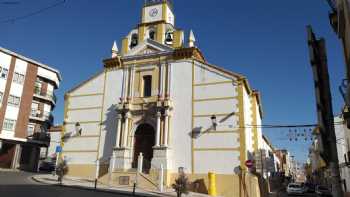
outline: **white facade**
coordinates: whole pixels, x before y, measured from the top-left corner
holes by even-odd
[[[254,155],[263,145],[261,129],[255,126],[261,124],[262,115],[261,102],[259,93],[251,89],[247,80],[244,76],[232,72],[208,63],[197,47],[188,47],[183,45],[183,32],[158,19],[153,19],[160,24],[141,23],[137,29],[133,29],[123,41],[122,52],[116,52],[116,46],[112,54],[112,58],[104,60],[104,69],[91,78],[66,93],[65,102],[64,132],[74,132],[76,125],[80,125],[82,129],[81,135],[73,138],[64,143],[63,153],[74,176],[94,177],[97,169],[97,161],[110,165],[108,171],[113,174],[121,174],[125,172],[134,172],[138,165],[137,158],[142,152],[145,172],[156,171],[163,165],[168,182],[177,175],[179,168],[183,167],[187,173],[196,178],[207,177],[208,172],[214,172],[220,177],[218,182],[225,183],[229,180],[238,180],[238,176],[233,172],[240,166],[244,171],[248,171],[245,164],[247,160],[254,159]],[[163,3],[152,8],[145,5],[143,20],[152,21],[147,16],[151,10],[159,7],[163,13],[166,1],[159,1]],[[220,192],[233,194],[235,189],[231,185],[226,187]],[[163,34],[169,29],[173,30],[173,41],[168,36],[165,40]],[[148,34],[150,29],[157,31],[157,39],[150,39]]]
[[[342,181],[345,181],[347,191],[350,191],[350,170],[347,166],[349,161],[350,140],[349,135],[349,129],[346,128],[346,125],[340,124],[335,124],[335,130],[337,142],[337,148],[340,171]],[[339,122],[343,122],[343,118],[341,117],[335,117],[334,121],[335,123]]]

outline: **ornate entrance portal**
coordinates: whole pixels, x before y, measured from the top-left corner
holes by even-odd
[[[134,155],[132,165],[133,168],[137,168],[138,164],[138,157],[141,152],[143,155],[143,171],[148,173],[151,167],[151,161],[153,157],[153,148],[155,145],[155,132],[152,126],[148,124],[142,124],[140,125],[139,125],[135,133],[134,142]]]

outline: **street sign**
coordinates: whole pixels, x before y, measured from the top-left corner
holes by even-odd
[[[62,151],[62,147],[60,146],[56,146],[56,151],[54,152],[59,153],[63,152]]]
[[[251,168],[253,167],[254,163],[252,160],[247,160],[245,163],[246,167]]]

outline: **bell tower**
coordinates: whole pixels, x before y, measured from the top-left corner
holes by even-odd
[[[147,23],[162,22],[173,25],[174,26],[175,19],[173,11],[173,4],[172,0],[145,0],[144,6],[142,10],[142,19],[141,23],[143,24]]]
[[[164,45],[166,45],[175,48],[182,48],[184,45],[184,32],[180,29],[175,28],[175,16],[173,10],[173,0],[145,0],[142,10],[141,20],[137,27],[130,32],[122,41],[122,49],[121,54],[122,56],[126,54],[131,50],[147,40],[152,40]]]

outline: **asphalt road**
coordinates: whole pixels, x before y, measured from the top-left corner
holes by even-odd
[[[315,197],[318,195],[312,194],[305,194],[303,195],[297,195],[295,196],[302,197]],[[288,196],[286,192],[282,192],[280,193],[279,193],[277,197],[291,197],[293,196]]]
[[[72,188],[56,186],[52,186],[40,184],[32,180],[31,176],[35,174],[24,172],[4,172],[0,171],[0,196],[3,197],[64,197],[125,197],[128,195],[114,194],[116,193],[100,192],[92,191],[81,189]]]

